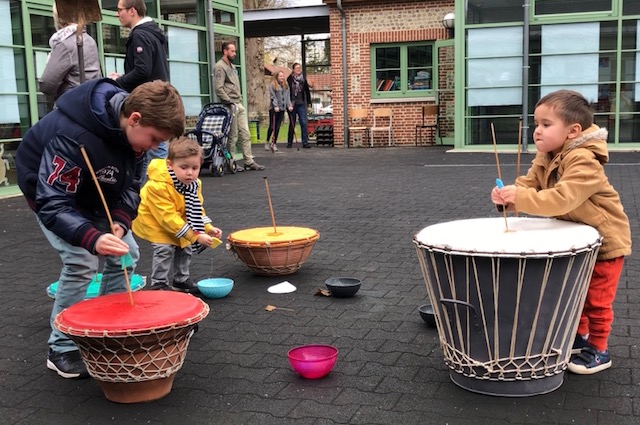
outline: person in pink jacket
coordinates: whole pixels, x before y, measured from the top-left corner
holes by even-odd
[[[158,158],[151,161],[147,170],[148,180],[141,190],[141,200],[138,210],[138,214],[132,226],[135,235],[152,243],[153,254],[150,289],[168,289],[192,293],[198,292],[197,284],[190,279],[189,269],[193,248],[216,247],[223,231],[214,226],[204,210],[201,183],[198,177],[203,158],[202,148],[197,142],[187,137],[181,137],[170,142],[167,159]],[[173,267],[171,285],[168,278],[171,267]]]
[[[613,320],[613,303],[625,256],[631,254],[631,240],[629,220],[625,213],[618,193],[610,183],[605,173],[604,164],[608,162],[607,131],[593,124],[593,112],[587,100],[579,93],[569,90],[560,90],[551,93],[540,99],[536,105],[534,115],[535,127],[533,138],[538,152],[527,174],[516,179],[515,184],[493,189],[490,197],[499,209],[505,208],[523,213],[560,219],[590,225],[598,231],[603,239],[589,286],[572,351],[575,355],[568,365],[568,370],[577,374],[593,374],[611,367],[611,357],[607,346]]]

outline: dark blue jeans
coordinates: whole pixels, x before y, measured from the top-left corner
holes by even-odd
[[[301,140],[303,145],[308,144],[308,128],[307,107],[305,103],[300,105],[294,105],[293,110],[289,116],[291,121],[290,123],[288,137],[288,146],[292,146],[294,135],[295,123],[299,122],[301,129]]]

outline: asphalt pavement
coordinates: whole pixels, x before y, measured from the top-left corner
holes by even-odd
[[[271,154],[254,144],[256,159],[268,169],[215,177],[202,175],[206,211],[225,236],[236,230],[272,225],[263,176],[267,177],[277,225],[311,227],[321,234],[306,263],[295,274],[279,277],[257,276],[223,246],[194,256],[191,269],[193,279],[225,276],[236,282],[229,297],[206,300],[211,310],[191,339],[183,368],[176,373],[172,391],[163,399],[141,404],[117,404],[107,400],[95,380],[64,380],[45,367],[51,301],[45,288],[58,279],[61,262],[42,234],[22,196],[0,200],[0,296],[2,311],[0,318],[0,424],[286,424],[636,424],[640,423],[640,320],[640,258],[636,250],[626,261],[614,306],[615,318],[610,343],[613,367],[590,377],[565,374],[562,386],[549,394],[522,398],[494,397],[467,391],[451,382],[436,332],[421,320],[417,308],[428,300],[413,241],[414,234],[429,225],[450,220],[498,216],[489,197],[497,172],[493,153],[447,153],[445,147],[354,149],[323,146],[297,150],[281,147],[281,154]],[[639,239],[640,153],[614,152],[605,170],[622,197],[637,247]],[[294,374],[287,360],[287,350],[302,344],[331,344],[339,349],[337,365],[328,376],[313,381]],[[339,276],[361,278],[363,286],[353,299],[315,295],[327,278]],[[514,179],[517,161],[515,154],[500,154],[501,174],[506,184]],[[141,260],[135,273],[145,276],[150,272],[152,246],[140,240]],[[267,287],[286,280],[297,287],[296,292],[278,295],[267,293]],[[533,156],[524,153],[521,161],[523,171]],[[264,310],[267,305],[279,307],[273,311]]]

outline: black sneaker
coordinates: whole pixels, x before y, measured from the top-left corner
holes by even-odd
[[[50,350],[48,355],[47,364],[47,368],[56,372],[61,377],[69,379],[84,379],[89,377],[89,374],[78,350],[61,353],[56,353]]]
[[[303,145],[302,147],[306,149],[307,148],[311,148],[311,145],[307,143],[308,144],[303,144]]]
[[[176,282],[174,281],[172,285],[172,289],[175,291],[190,293],[197,293],[199,292],[196,282],[195,284],[192,280],[188,279],[187,281],[183,282]]]
[[[171,290],[171,289],[168,285],[164,284],[153,284],[147,289],[150,290]]]

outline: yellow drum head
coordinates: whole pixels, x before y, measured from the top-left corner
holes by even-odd
[[[231,242],[235,242],[259,245],[270,244],[291,243],[289,242],[313,239],[316,239],[320,236],[317,230],[309,228],[289,226],[278,226],[276,234],[273,227],[263,227],[240,230],[230,234],[227,239]]]

